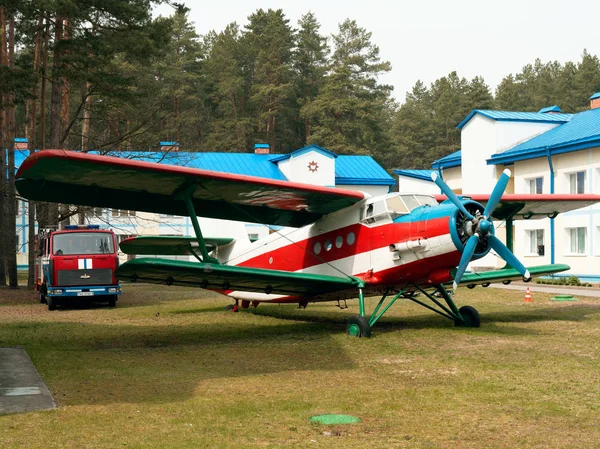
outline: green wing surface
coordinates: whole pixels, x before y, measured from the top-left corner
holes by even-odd
[[[119,246],[122,252],[126,254],[147,255],[194,255],[194,248],[199,248],[196,237],[178,236],[139,236],[124,240]],[[234,238],[225,238],[203,237],[209,252],[220,246],[226,245],[234,241]]]
[[[178,200],[183,192],[191,192],[191,199],[197,215],[205,217],[285,226],[298,227],[314,222],[322,216],[350,206],[364,199],[365,195],[361,192],[248,176],[119,158],[60,150],[44,150],[31,155],[22,163],[16,176],[16,188],[22,196],[32,200],[140,211],[187,216],[188,210],[184,201]]]
[[[522,280],[523,276],[516,270],[512,268],[506,268],[508,269],[503,269],[484,272],[465,274],[461,280],[460,285],[479,285],[489,283],[495,283],[512,280]],[[550,265],[546,265],[527,267],[532,277],[536,277],[553,274],[569,270],[570,266],[563,264],[552,264]]]
[[[358,286],[360,282],[358,279],[281,271],[193,262],[150,258],[142,258],[129,261],[118,267],[114,275],[121,280],[131,280],[150,283],[189,286],[196,286],[208,289],[230,291],[234,290],[296,296],[308,296],[339,291]]]

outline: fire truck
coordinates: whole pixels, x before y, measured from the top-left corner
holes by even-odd
[[[100,229],[99,225],[72,225],[56,231],[40,231],[36,239],[36,288],[40,295],[40,302],[47,304],[49,310],[55,310],[59,305],[64,304],[69,300],[88,299],[107,302],[109,306],[114,307],[121,292],[120,286],[114,275],[118,262],[116,238],[112,231]]]

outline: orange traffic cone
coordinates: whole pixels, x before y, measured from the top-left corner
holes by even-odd
[[[524,301],[525,302],[533,302],[532,297],[530,291],[530,287],[527,287],[526,290]]]

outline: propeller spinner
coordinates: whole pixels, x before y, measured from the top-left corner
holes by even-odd
[[[510,178],[511,174],[510,170],[505,169],[493,190],[482,215],[478,213],[474,215],[467,210],[462,202],[437,173],[432,173],[432,179],[440,189],[465,217],[464,226],[464,231],[469,237],[465,244],[454,280],[452,288],[456,289],[469,263],[472,259],[480,239],[485,238],[492,249],[510,265],[526,278],[530,278],[530,273],[526,268],[502,242],[492,233],[493,225],[491,219],[491,215],[499,203]]]

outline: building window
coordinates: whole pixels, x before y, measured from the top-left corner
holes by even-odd
[[[132,210],[128,210],[112,209],[112,216],[115,217],[132,217],[136,215],[136,211]]]
[[[95,207],[97,208],[93,208],[93,215],[96,217],[98,217],[102,218],[104,215],[104,210],[103,208],[99,208]]]
[[[537,178],[532,178],[527,180],[528,188],[528,193],[533,194],[542,194],[543,192],[543,177],[539,177]]]
[[[569,174],[569,194],[581,194],[585,193],[585,172],[583,171],[573,173]]]
[[[544,239],[544,230],[539,229],[537,230],[531,230],[527,231],[528,245],[528,253],[531,255],[544,256],[545,252]]]
[[[587,228],[583,227],[577,228],[567,228],[568,244],[569,252],[572,254],[586,254],[586,240]]]

